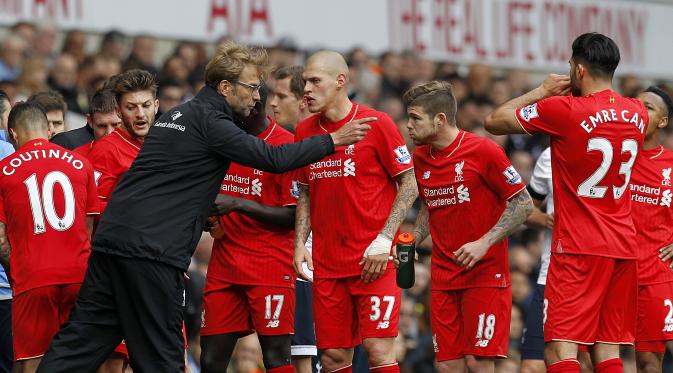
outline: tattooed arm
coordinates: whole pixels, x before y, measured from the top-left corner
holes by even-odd
[[[413,170],[408,170],[397,176],[398,190],[389,216],[382,230],[379,235],[393,241],[395,233],[405,218],[410,208],[418,196],[418,189]],[[375,280],[381,276],[385,271],[390,254],[387,251],[385,254],[364,256],[360,263],[363,267],[361,278],[366,282],[370,282]],[[379,238],[377,238],[372,244],[376,243]]]
[[[416,218],[415,224],[412,233],[415,239],[416,245],[420,244],[429,234],[429,213],[428,209],[426,205],[422,203],[420,209]]]
[[[303,263],[306,262],[309,269],[313,270],[312,258],[305,246],[306,241],[308,238],[311,230],[310,217],[310,198],[308,185],[300,184],[299,189],[299,195],[296,208],[295,221],[294,261],[294,267],[297,274],[300,278],[309,281],[310,279],[303,271]]]
[[[479,240],[465,244],[461,248],[454,252],[455,259],[457,264],[470,269],[485,255],[491,246],[505,238],[521,225],[531,213],[533,209],[533,203],[528,191],[524,188],[507,202],[506,207],[497,223],[485,234]]]
[[[3,266],[8,279],[10,279],[10,261],[11,249],[10,245],[6,231],[6,225],[0,221],[0,264]]]

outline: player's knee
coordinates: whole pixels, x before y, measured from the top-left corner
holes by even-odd
[[[322,351],[321,362],[324,369],[329,372],[346,366],[351,364],[351,359],[347,351],[340,349],[327,349]]]
[[[475,373],[492,373],[494,370],[494,359],[489,357],[477,357],[468,355],[465,359],[468,371]]]
[[[520,372],[523,373],[546,373],[546,368],[545,364],[543,360],[535,360],[527,359],[522,361]]]
[[[283,366],[291,364],[291,335],[283,335],[279,336],[259,336],[260,343],[262,347],[262,351],[264,364],[267,369]]]
[[[654,353],[642,353],[638,352],[636,355],[636,364],[638,373],[661,373],[662,369],[662,365],[663,361]]]
[[[395,361],[394,338],[368,338],[363,341],[363,345],[368,355],[368,361],[370,366],[377,366],[391,363]]]
[[[219,354],[213,349],[203,348],[200,359],[201,369],[202,373],[217,372],[221,372],[226,371],[229,364],[230,357],[225,354]]]
[[[436,363],[436,368],[439,373],[464,373],[466,369],[465,359],[450,359],[452,360],[438,361]]]

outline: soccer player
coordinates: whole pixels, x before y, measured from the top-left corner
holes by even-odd
[[[0,265],[0,373],[10,373],[12,369],[13,356],[12,347],[11,318],[12,293],[9,281],[3,267]],[[9,113],[11,109],[11,104],[7,95],[4,91],[0,90],[0,135],[7,136],[7,121]],[[9,138],[4,137],[0,141],[0,161],[14,152],[14,147],[8,142],[4,140]]]
[[[305,262],[314,273],[313,306],[318,347],[322,351],[322,367],[328,371],[350,372],[354,347],[362,343],[368,355],[370,372],[399,372],[393,347],[399,319],[400,289],[396,286],[392,266],[391,247],[398,228],[418,194],[412,170],[411,156],[396,126],[387,115],[348,100],[348,68],[341,54],[330,51],[321,51],[311,56],[306,63],[303,76],[306,83],[304,91],[309,110],[315,114],[298,125],[295,138],[299,140],[315,135],[332,133],[351,121],[372,122],[372,129],[362,141],[351,146],[337,147],[335,154],[304,168],[300,174],[300,193],[297,208],[294,263],[298,276],[308,279],[302,268]],[[305,243],[312,228],[313,232],[313,256],[306,250]]]
[[[449,82],[433,81],[413,88],[406,92],[403,98],[409,117],[407,127],[410,137],[418,147],[414,151],[415,173],[422,203],[413,231],[416,242],[422,242],[430,232],[433,240],[431,278],[431,322],[438,372],[494,372],[494,358],[507,356],[511,313],[511,285],[506,237],[521,225],[532,211],[533,205],[522,179],[499,146],[492,141],[461,130],[456,125],[456,102]]]
[[[86,159],[70,151],[48,142],[48,120],[41,108],[35,104],[19,103],[10,112],[8,128],[11,137],[17,146],[17,152],[0,162],[0,256],[3,265],[11,280],[14,297],[12,308],[12,321],[15,368],[18,372],[34,372],[54,335],[66,319],[78,293],[86,270],[90,244],[90,237],[94,215],[99,213],[99,205],[92,167]]]
[[[620,58],[618,46],[609,38],[597,33],[585,33],[574,39],[570,61],[570,76],[551,75],[537,88],[500,106],[486,118],[486,129],[495,134],[520,133],[544,133],[550,135],[555,210],[551,258],[545,295],[547,310],[544,328],[545,358],[548,372],[579,372],[580,366],[577,360],[578,344],[589,345],[594,369],[599,372],[622,372],[622,363],[619,357],[619,345],[634,343],[637,282],[636,261],[636,234],[632,217],[629,184],[632,168],[642,144],[648,117],[644,106],[637,100],[623,97],[612,90],[612,78]]]
[[[87,115],[87,126],[92,129],[94,136],[93,140],[80,146],[75,149],[76,152],[88,158],[92,149],[97,141],[110,134],[122,124],[121,120],[116,109],[116,103],[115,92],[110,89],[103,89],[96,92],[91,99],[89,106],[89,112]]]
[[[660,259],[662,248],[667,247],[673,243],[673,231],[669,224],[673,220],[671,176],[671,170],[673,166],[673,151],[664,148],[660,143],[660,130],[666,127],[673,112],[673,102],[666,92],[655,86],[651,86],[637,96],[647,109],[649,120],[642,151],[633,169],[630,186],[632,202],[633,218],[637,234],[638,268],[638,310],[636,330],[636,359],[638,372],[661,372],[666,344],[670,345],[673,338],[673,272],[668,264],[669,257]]]
[[[526,223],[534,227],[544,230],[544,236],[543,251],[541,257],[541,263],[536,286],[534,290],[533,298],[526,313],[525,325],[522,338],[521,356],[522,360],[521,367],[521,373],[541,373],[546,371],[544,360],[544,337],[543,333],[544,315],[544,291],[551,254],[551,230],[553,226],[553,193],[551,163],[551,149],[547,148],[541,153],[536,162],[531,178],[527,187],[535,206],[534,210],[528,218]],[[546,202],[546,213],[540,210],[541,205]]]
[[[278,69],[274,74],[275,84],[270,103],[274,116],[274,120],[289,131],[294,132],[296,125],[311,115],[303,95],[305,83],[303,79],[303,66],[292,66]],[[311,365],[313,357],[317,357],[317,353],[312,306],[312,283],[301,278],[297,278],[296,287],[295,322],[295,330],[292,339],[292,361],[297,373],[312,373]],[[312,239],[310,233],[305,246],[310,254],[312,250]]]
[[[118,184],[108,203],[97,229],[83,285],[69,319],[55,337],[38,370],[45,373],[85,371],[88,366],[100,364],[123,338],[126,342],[133,371],[170,373],[184,371],[184,342],[182,330],[182,308],[184,304],[184,275],[231,161],[267,172],[280,173],[309,164],[333,152],[335,147],[351,144],[362,139],[369,129],[368,125],[356,122],[331,135],[316,136],[299,143],[274,146],[246,133],[234,124],[234,117],[246,118],[259,98],[260,76],[267,64],[268,57],[264,51],[230,43],[220,48],[207,65],[205,75],[206,86],[191,100],[162,115],[145,138],[140,153]],[[140,103],[147,111],[152,103]],[[127,110],[138,111],[132,104]]]
[[[49,138],[51,139],[55,135],[65,131],[65,115],[67,111],[67,106],[62,95],[55,91],[46,91],[37,93],[28,98],[27,102],[37,104],[46,113],[49,126]]]
[[[88,155],[97,174],[98,195],[101,200],[101,212],[105,210],[110,196],[123,175],[129,168],[141,149],[144,139],[153,123],[158,109],[158,101],[156,97],[157,86],[154,76],[143,70],[130,70],[117,76],[113,88],[117,104],[115,108],[116,115],[121,119],[121,124],[110,135],[98,140]]]
[[[215,238],[204,291],[201,336],[201,367],[204,373],[225,371],[228,365],[237,340],[256,330],[261,346],[266,372],[295,372],[291,362],[291,342],[294,331],[295,279],[292,260],[296,195],[293,172],[274,174],[232,163],[222,185],[217,201],[221,215],[211,235]],[[294,136],[266,116],[265,110],[267,95],[265,87],[260,90],[260,100],[242,126],[245,131],[273,145],[292,143]]]
[[[304,97],[304,90],[305,82],[302,75],[304,70],[302,66],[292,66],[278,69],[274,72],[275,86],[269,104],[273,111],[274,121],[292,132],[299,123],[311,115]]]

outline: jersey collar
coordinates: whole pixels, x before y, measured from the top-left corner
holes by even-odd
[[[47,139],[43,138],[37,138],[27,141],[21,148],[21,149],[25,149],[39,147],[43,147],[50,143]]]
[[[113,133],[115,133],[120,136],[123,140],[135,147],[139,149],[142,147],[143,143],[127,134],[122,130],[118,127],[117,129],[116,127]]]
[[[428,146],[429,152],[429,156],[434,159],[437,157],[449,158],[461,145],[465,135],[465,131],[460,130],[458,134],[454,140],[446,147],[440,151],[433,151],[432,146]]]
[[[647,157],[650,159],[654,159],[660,156],[664,151],[664,148],[661,144],[660,146],[647,150],[642,150],[642,155]]]

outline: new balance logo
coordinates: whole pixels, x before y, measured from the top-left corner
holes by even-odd
[[[475,343],[475,347],[487,347],[489,343],[489,340],[487,339],[480,339]]]
[[[279,325],[280,321],[278,320],[270,320],[269,322],[268,320],[267,328],[277,328]]]
[[[379,322],[376,329],[386,329],[390,326],[390,322],[388,321],[382,321],[380,322]]]
[[[673,193],[668,189],[664,191],[661,198],[660,206],[665,206],[670,208],[673,197]]]
[[[457,190],[458,203],[471,202],[470,198],[469,189],[463,185],[461,184],[457,189]]]
[[[343,172],[344,170],[344,176],[355,176],[355,171],[356,171],[355,167],[355,163],[352,159],[348,158],[344,163],[344,167]]]
[[[261,197],[263,183],[258,179],[254,179],[252,182],[252,189],[251,194],[254,195]]]

